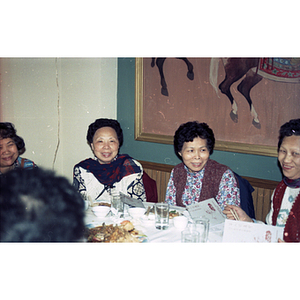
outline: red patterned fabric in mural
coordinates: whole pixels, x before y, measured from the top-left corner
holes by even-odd
[[[272,80],[279,81],[294,83],[300,83],[300,58],[261,58],[259,62],[258,70],[258,74],[264,77]]]

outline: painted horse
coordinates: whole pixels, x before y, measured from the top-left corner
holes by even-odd
[[[167,85],[164,74],[163,70],[163,66],[166,59],[167,58],[152,58],[151,65],[151,67],[155,67],[155,63],[158,68],[161,79],[161,94],[165,96],[166,96],[170,95],[168,93]],[[189,61],[187,58],[176,58],[182,60],[186,63],[188,70],[187,75],[188,79],[193,80],[194,78],[193,65]]]
[[[231,103],[232,107],[230,115],[231,119],[236,123],[238,122],[237,105],[230,91],[231,85],[243,77],[244,77],[237,87],[238,91],[245,97],[249,104],[250,108],[250,112],[253,118],[252,124],[257,128],[260,129],[261,125],[251,99],[250,94],[251,89],[262,80],[263,77],[273,80],[285,82],[300,83],[300,59],[296,58],[275,59],[271,58],[230,58],[226,59],[222,59],[225,71],[225,79],[220,83],[219,87],[220,91],[228,97]],[[219,58],[212,58],[210,66],[210,82],[218,96],[217,80],[218,72]]]

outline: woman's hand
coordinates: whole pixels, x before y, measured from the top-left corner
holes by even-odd
[[[236,220],[235,219],[231,212],[231,209],[235,210],[240,220],[240,221],[253,222],[253,220],[246,214],[244,210],[237,206],[233,205],[227,205],[223,211],[224,214],[226,215],[227,219],[234,220]]]

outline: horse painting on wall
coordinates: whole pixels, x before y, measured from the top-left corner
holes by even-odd
[[[276,156],[276,145],[279,127],[285,122],[291,119],[300,117],[300,58],[211,58],[145,58],[136,60],[136,139],[171,144],[174,133],[178,126],[186,121],[195,120],[207,123],[214,131],[216,138],[216,149],[230,151]]]

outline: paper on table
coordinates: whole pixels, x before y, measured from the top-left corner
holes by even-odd
[[[278,242],[278,238],[283,239],[283,227],[274,226],[270,225],[255,223],[239,221],[225,219],[225,223],[223,237],[223,242],[256,242],[263,243]]]
[[[225,221],[225,217],[220,207],[214,198],[211,198],[206,200],[187,206],[187,209],[190,215],[193,220],[197,220],[203,218],[207,218],[209,221],[211,226],[222,223]]]
[[[140,207],[144,208],[144,205],[142,201],[138,199],[132,198],[122,193],[120,193],[121,201],[126,204],[132,206],[136,207]]]

